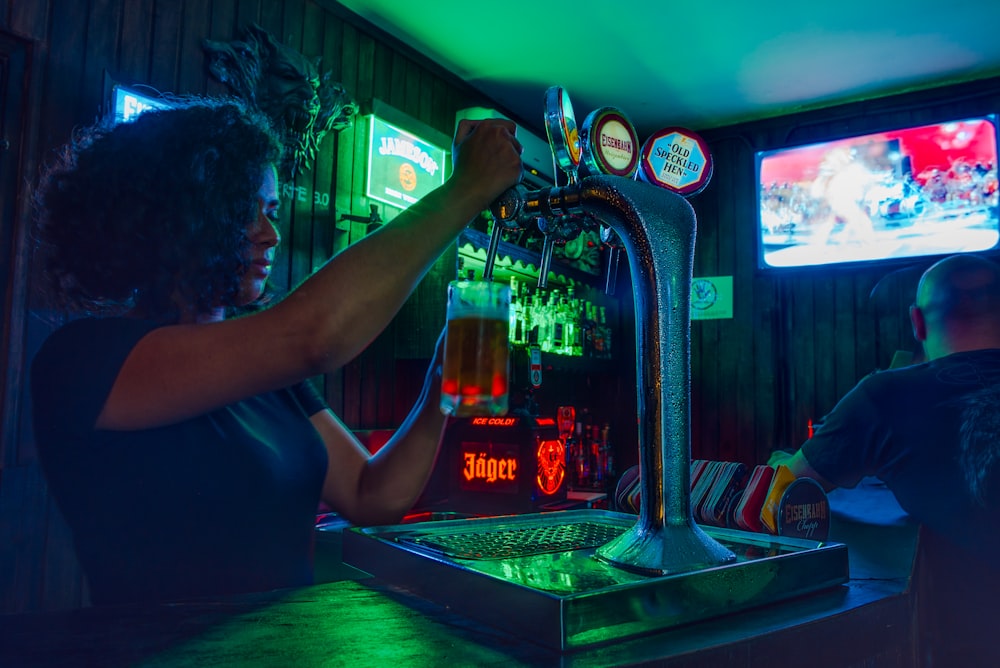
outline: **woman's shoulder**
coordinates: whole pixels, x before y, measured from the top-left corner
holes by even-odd
[[[156,323],[150,321],[123,317],[81,317],[64,324],[51,333],[43,343],[43,349],[47,348],[71,346],[76,347],[92,345],[96,346],[107,345],[141,336],[158,327]]]
[[[159,326],[153,322],[131,318],[117,317],[100,318],[92,317],[83,317],[71,321],[59,327],[46,338],[35,357],[33,367],[44,369],[68,369],[78,365],[89,369],[96,365],[105,365],[110,357],[123,359],[139,340],[146,334]]]

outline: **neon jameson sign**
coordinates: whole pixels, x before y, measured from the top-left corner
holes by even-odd
[[[370,115],[369,127],[368,163],[366,197],[403,209],[407,208],[444,182],[444,165],[446,154],[445,150],[388,123],[374,115]]]

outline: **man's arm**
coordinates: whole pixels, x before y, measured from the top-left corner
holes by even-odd
[[[797,477],[808,477],[814,479],[822,486],[825,491],[829,491],[838,487],[825,479],[811,466],[801,449],[792,453],[781,450],[777,450],[772,453],[768,461],[768,465],[775,467],[782,465],[787,467]]]

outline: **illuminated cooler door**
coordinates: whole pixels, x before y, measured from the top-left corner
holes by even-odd
[[[448,504],[453,511],[483,514],[503,514],[533,512],[549,504],[566,500],[566,461],[565,448],[552,419],[521,417],[497,417],[493,418],[470,418],[451,421],[445,436],[445,451],[450,467],[450,492]]]

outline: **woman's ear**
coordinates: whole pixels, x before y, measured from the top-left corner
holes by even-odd
[[[922,342],[926,340],[927,335],[925,318],[920,308],[915,305],[911,305],[909,311],[912,329],[914,337],[918,342]]]

